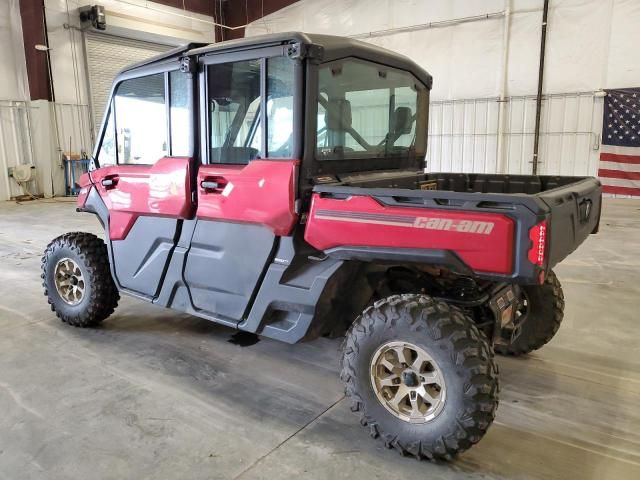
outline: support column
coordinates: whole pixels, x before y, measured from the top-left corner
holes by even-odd
[[[49,65],[47,59],[48,51],[44,51],[36,50],[36,45],[47,45],[45,29],[44,10],[44,4],[43,0],[20,0],[20,9],[26,65],[31,100],[45,100],[52,101],[52,92],[50,78]]]

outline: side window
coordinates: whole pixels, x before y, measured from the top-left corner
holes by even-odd
[[[192,154],[191,149],[191,139],[193,135],[192,126],[192,115],[189,107],[190,95],[189,97],[190,84],[190,79],[188,74],[178,71],[171,71],[169,74],[170,97],[171,155],[176,156],[188,156]]]
[[[293,105],[294,83],[294,62],[285,57],[268,58],[267,69],[268,73],[267,86],[267,111],[268,141],[267,148],[269,157],[290,157],[292,153],[293,131]]]
[[[241,129],[234,143],[234,147],[240,147],[249,146],[259,151],[261,148],[261,126],[260,111],[261,95],[249,104],[245,116]]]
[[[321,92],[319,95],[319,101],[317,105],[317,124],[316,147],[318,151],[324,147],[328,146],[328,142],[327,129],[325,121],[326,114],[326,110],[323,106],[328,104],[328,99],[325,93]]]
[[[167,123],[166,98],[164,74],[160,73],[143,77],[122,81],[117,88],[114,100],[118,153],[118,164],[153,164],[162,157],[168,155],[167,140]]]
[[[275,57],[264,60],[260,59],[210,65],[207,72],[210,163],[247,164],[252,160],[264,157],[285,158],[291,156],[293,143],[294,62],[286,57]],[[263,85],[262,68],[266,63],[266,93]],[[262,122],[266,116],[266,143],[263,138],[264,132]],[[265,96],[266,98],[266,112],[261,112]]]
[[[116,164],[115,130],[114,119],[111,109],[108,114],[108,118],[97,158],[98,163],[101,167]]]
[[[210,161],[214,163],[243,164],[248,164],[250,160],[260,158],[261,152],[260,143],[261,64],[260,59],[230,63],[209,65],[207,70],[209,117],[209,123]]]

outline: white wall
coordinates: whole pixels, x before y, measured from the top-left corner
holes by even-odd
[[[407,55],[429,71],[434,76],[430,129],[429,168],[462,171],[529,173],[532,154],[539,51],[543,0],[303,0],[253,23],[247,29],[247,35],[297,30],[355,37]],[[541,148],[541,173],[585,174],[596,175],[603,100],[592,96],[592,92],[605,88],[640,86],[640,49],[633,47],[640,44],[640,0],[550,0],[544,90],[545,94],[560,94],[545,99],[543,105]],[[499,107],[497,100],[503,94],[507,99],[504,111],[503,155],[498,155]],[[430,22],[443,22],[488,14],[488,19],[445,26],[429,27]],[[503,33],[509,17],[509,33],[506,43]],[[424,25],[399,33],[393,29]],[[503,52],[507,47],[506,73],[503,64]]]
[[[26,102],[29,98],[29,91],[24,54],[19,4],[18,0],[0,0],[0,57],[0,120],[0,199],[5,199],[23,193],[20,187],[7,176],[7,169],[18,164],[31,162],[31,156],[29,136],[24,133],[29,131],[28,127],[29,119],[29,108]]]
[[[4,46],[0,50],[0,86],[0,100],[27,100],[29,95],[24,54],[22,32],[18,0],[0,0],[0,45]]]

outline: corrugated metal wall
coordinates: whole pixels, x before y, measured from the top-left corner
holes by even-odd
[[[499,117],[500,104],[498,98],[483,98],[437,102],[431,102],[427,164],[428,171],[529,174],[532,170],[533,142],[535,121],[535,95],[506,98],[504,107],[503,154],[501,159],[498,153]],[[602,122],[602,99],[594,96],[592,92],[549,95],[543,97],[538,171],[542,174],[593,175],[597,173],[598,152]]]

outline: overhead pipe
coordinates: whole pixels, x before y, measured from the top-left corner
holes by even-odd
[[[478,21],[500,18],[504,16],[506,12],[502,11],[500,12],[496,12],[473,16],[463,17],[455,19],[431,22],[423,24],[419,24],[402,27],[373,31],[365,33],[350,35],[349,38],[360,39],[377,37],[411,32],[433,28],[445,27]]]
[[[508,59],[510,35],[511,0],[505,0],[505,8],[503,38],[503,49],[502,54],[500,94],[499,99],[498,122],[496,161],[496,173],[506,173],[504,145],[505,118],[507,86],[508,86]]]
[[[540,50],[538,80],[538,87],[536,101],[536,117],[534,135],[534,140],[532,166],[532,174],[537,176],[539,159],[539,148],[540,128],[541,118],[542,98],[545,56],[547,24],[549,0],[544,0]]]

